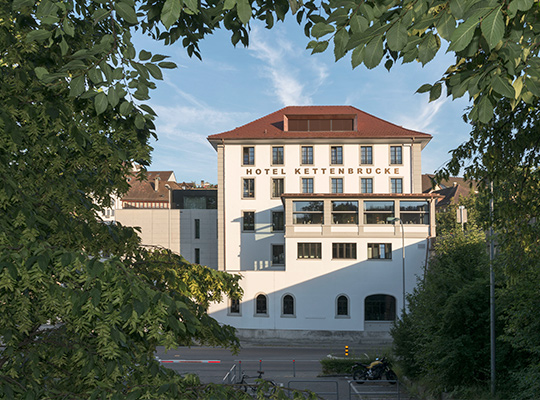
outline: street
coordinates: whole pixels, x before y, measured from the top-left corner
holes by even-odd
[[[174,370],[181,374],[193,373],[198,375],[202,382],[222,383],[224,378],[231,369],[239,377],[243,373],[250,377],[256,377],[259,370],[264,371],[264,378],[273,380],[276,384],[301,389],[310,389],[320,394],[326,399],[361,399],[360,395],[350,397],[349,390],[354,394],[357,390],[371,391],[374,395],[377,391],[396,392],[397,387],[387,384],[378,389],[371,383],[362,386],[354,385],[350,388],[348,382],[351,378],[342,376],[332,377],[321,377],[321,367],[320,360],[330,355],[337,356],[345,356],[345,345],[327,345],[329,346],[297,347],[249,345],[241,348],[239,354],[233,355],[228,349],[205,347],[182,347],[167,351],[163,348],[158,348],[156,355],[166,367]],[[349,355],[359,355],[365,352],[373,354],[375,347],[358,346],[349,348]],[[389,394],[384,396],[379,395],[367,397],[372,400],[391,399],[396,399],[398,396]],[[408,398],[402,395],[401,399]]]

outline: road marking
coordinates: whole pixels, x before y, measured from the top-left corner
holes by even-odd
[[[201,363],[218,364],[222,361],[218,360],[164,360],[158,359],[159,362],[164,363]]]

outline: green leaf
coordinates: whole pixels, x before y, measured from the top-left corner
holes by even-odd
[[[432,85],[430,84],[424,84],[418,89],[417,89],[416,93],[424,93],[430,91],[432,89]]]
[[[35,71],[37,77],[39,80],[43,79],[44,76],[48,74],[48,70],[46,68],[42,67],[37,67],[34,69],[34,73]]]
[[[158,65],[160,68],[171,69],[177,68],[177,65],[173,62],[163,61],[165,62],[160,62]]]
[[[408,41],[408,35],[406,27],[401,19],[398,19],[388,31],[386,37],[388,46],[390,50],[397,51],[401,51],[406,45]]]
[[[108,92],[107,94],[107,98],[109,103],[113,108],[118,104],[119,100],[119,98],[118,93],[116,87],[111,87]]]
[[[120,113],[125,116],[129,115],[130,114],[132,109],[133,109],[133,105],[128,101],[123,101],[121,105],[120,106]]]
[[[160,18],[165,27],[168,29],[179,19],[183,3],[183,0],[166,0],[164,5],[162,9],[161,16]]]
[[[198,1],[196,0],[184,0],[184,2],[188,9],[192,11],[193,13],[197,13],[198,11]]]
[[[52,33],[49,31],[41,29],[37,29],[39,30],[34,30],[28,33],[26,37],[26,42],[29,43],[33,41],[36,41],[41,42],[51,37]]]
[[[25,7],[33,7],[35,3],[35,0],[14,0],[12,6],[12,10],[16,11],[21,9]]]
[[[237,2],[236,0],[225,0],[223,7],[224,10],[229,10],[233,9]]]
[[[151,62],[155,63],[163,60],[167,58],[169,58],[169,56],[162,55],[158,54],[156,54],[152,57]]]
[[[240,20],[243,24],[248,24],[246,23],[250,20],[252,13],[252,11],[250,3],[246,0],[238,0],[237,3],[237,13]]]
[[[153,55],[149,52],[144,50],[141,50],[139,54],[139,60],[144,61],[149,60],[152,56]]]
[[[466,20],[457,27],[452,34],[450,39],[451,43],[448,50],[451,51],[458,52],[465,49],[469,44],[472,40],[479,21],[473,17]]]
[[[311,32],[311,36],[318,39],[330,33],[334,32],[335,29],[334,26],[325,23],[319,22],[312,27]]]
[[[65,18],[63,24],[63,29],[66,34],[72,37],[74,36],[75,32],[74,26],[68,18]]]
[[[435,24],[437,31],[442,38],[449,41],[451,36],[455,29],[456,22],[453,16],[448,12],[443,12]]]
[[[538,97],[540,97],[540,82],[538,79],[534,79],[529,77],[527,77],[525,81],[526,86],[529,91],[534,95]]]
[[[347,31],[344,29],[342,29],[338,31],[334,37],[334,50],[336,61],[342,58],[346,53],[347,44],[349,39],[349,35]]]
[[[65,56],[67,53],[69,49],[69,47],[64,37],[62,37],[62,39],[59,45],[60,47],[62,56]]]
[[[355,48],[352,53],[351,60],[352,67],[353,69],[357,67],[359,65],[364,62],[365,46],[362,45]]]
[[[135,124],[136,128],[141,129],[143,129],[145,124],[145,122],[144,118],[141,114],[137,114],[135,118]]]
[[[502,39],[504,34],[505,25],[504,24],[502,12],[502,6],[500,6],[493,10],[487,17],[482,20],[481,25],[481,31],[489,46],[490,50],[494,48]]]
[[[513,87],[508,80],[503,78],[499,75],[496,75],[493,79],[491,83],[492,86],[495,91],[501,95],[511,99],[515,97],[515,91]]]
[[[355,16],[351,18],[350,23],[351,29],[353,33],[361,33],[368,29],[369,25],[368,21],[362,16],[360,15],[355,15]]]
[[[76,97],[82,94],[85,90],[85,78],[83,74],[82,76],[78,76],[72,79],[70,83],[70,91],[69,96],[72,97]]]
[[[158,80],[162,80],[163,78],[163,76],[161,70],[157,65],[149,63],[148,63],[146,64],[145,65],[149,72],[154,78]]]
[[[442,84],[440,83],[435,83],[430,90],[430,97],[429,101],[431,102],[436,100],[441,96],[442,90]]]
[[[534,0],[514,0],[510,3],[509,7],[514,7],[518,10],[523,11],[527,11],[533,6],[534,2]]]
[[[424,39],[418,48],[418,58],[420,62],[424,65],[433,59],[437,53],[440,47],[440,39],[435,35],[429,32]]]
[[[379,65],[381,61],[384,54],[383,47],[383,36],[379,36],[379,37],[372,40],[367,44],[365,48],[364,63],[368,69],[372,69]]]
[[[487,123],[492,119],[493,115],[493,105],[489,99],[488,96],[483,96],[475,107],[479,108],[478,109],[478,117],[479,121],[483,123]]]
[[[456,20],[459,20],[463,18],[466,12],[470,7],[470,1],[468,0],[451,0],[450,3],[450,8],[452,13]]]
[[[110,15],[111,11],[107,9],[103,8],[98,8],[94,13],[92,17],[94,20],[94,25],[98,23],[102,20],[109,15]]]
[[[94,103],[96,112],[98,115],[102,113],[106,110],[108,105],[108,100],[106,94],[102,92],[98,94],[97,94],[94,99]]]
[[[115,3],[115,9],[119,16],[122,18],[127,22],[131,24],[137,24],[138,22],[136,14],[134,8],[134,6],[125,1],[121,1],[117,3]]]
[[[314,46],[311,54],[321,53],[325,51],[327,48],[329,44],[329,41],[323,41],[319,42],[316,42],[315,46]]]

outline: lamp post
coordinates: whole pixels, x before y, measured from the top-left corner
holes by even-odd
[[[403,222],[400,218],[394,217],[389,217],[388,216],[387,221],[392,223],[395,227],[395,223],[399,221],[399,222],[401,226],[402,246],[402,284],[403,302],[402,319],[405,312],[406,303],[405,286],[405,257],[404,234],[404,229]]]

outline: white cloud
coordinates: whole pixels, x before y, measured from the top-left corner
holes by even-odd
[[[307,93],[307,87],[312,93],[314,88],[318,86],[325,80],[328,75],[326,67],[319,65],[313,66],[312,62],[305,62],[299,54],[299,49],[295,48],[292,43],[274,32],[272,36],[266,35],[259,27],[254,27],[251,33],[251,38],[250,45],[248,49],[254,57],[262,62],[262,67],[263,77],[269,78],[271,82],[273,95],[278,98],[279,102],[284,106],[291,105],[307,105],[314,104],[311,95]],[[315,85],[309,74],[302,70],[307,66],[314,71],[317,78]]]
[[[427,102],[427,100],[424,96],[420,100],[420,108],[415,110],[407,115],[400,114],[396,119],[398,124],[400,124],[406,128],[422,132],[437,133],[436,125],[438,114],[443,110],[443,106],[448,102],[449,99],[444,92],[440,98],[432,102]]]

